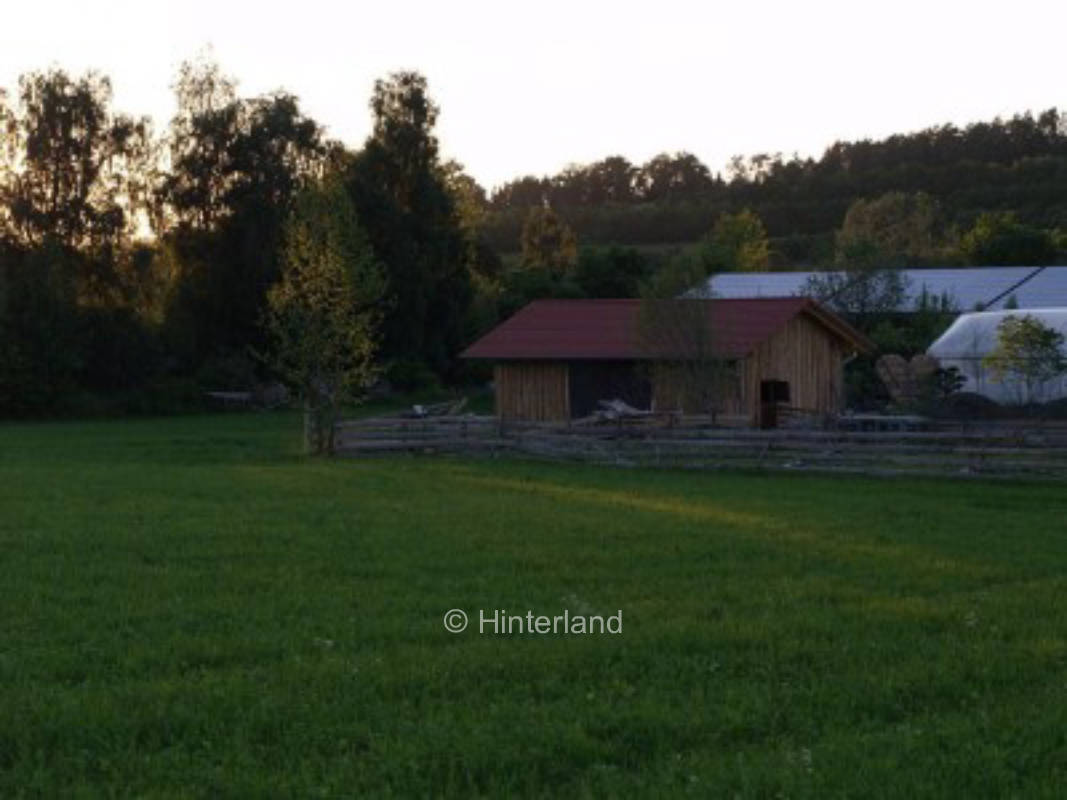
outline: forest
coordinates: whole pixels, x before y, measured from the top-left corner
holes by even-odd
[[[777,268],[816,268],[833,262],[835,236],[851,206],[859,200],[871,200],[891,193],[922,194],[936,205],[936,217],[929,222],[945,248],[939,260],[947,265],[968,261],[956,245],[984,213],[1014,214],[1019,222],[1048,231],[1067,228],[1067,128],[1062,114],[1052,108],[1035,116],[1030,113],[959,127],[950,124],[876,141],[836,142],[818,159],[767,153],[732,158],[724,174],[713,172],[690,153],[664,153],[639,166],[618,155],[587,165],[573,165],[550,177],[523,176],[498,188],[490,196],[487,238],[499,251],[516,250],[527,210],[546,203],[559,212],[584,242],[654,245],[686,243],[700,239],[718,216],[748,208],[759,217],[772,243],[772,262]]]
[[[502,318],[536,297],[632,297],[697,280],[715,271],[835,267],[874,270],[903,266],[1062,263],[1067,251],[1067,119],[1054,109],[959,127],[948,125],[877,141],[835,142],[818,159],[762,154],[733,158],[723,176],[688,153],[664,153],[639,166],[615,155],[550,176],[525,176],[488,190],[442,153],[434,129],[439,112],[423,74],[399,72],[376,81],[370,105],[372,132],[358,149],[330,139],[289,92],[240,97],[235,80],[210,61],[185,62],[173,82],[178,112],[165,128],[113,109],[110,79],[94,72],[74,76],[60,69],[25,73],[11,94],[0,94],[0,417],[174,412],[202,407],[205,390],[246,391],[279,380],[313,387],[316,377],[300,370],[310,351],[342,353],[333,368],[355,377],[360,391],[373,384],[408,391],[485,379],[456,358],[460,349]]]

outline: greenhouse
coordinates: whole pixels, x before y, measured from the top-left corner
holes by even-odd
[[[1067,397],[1067,375],[1028,388],[1021,376],[1001,381],[995,379],[982,361],[996,347],[998,339],[998,325],[1009,316],[1031,317],[1067,336],[1067,307],[1016,311],[977,312],[961,314],[951,326],[927,350],[928,354],[937,358],[943,368],[956,367],[965,380],[962,391],[980,394],[1000,404],[1017,405],[1030,401],[1047,402]]]

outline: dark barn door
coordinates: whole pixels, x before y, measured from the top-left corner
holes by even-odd
[[[650,409],[652,394],[650,382],[632,362],[571,362],[569,379],[570,391],[570,407],[572,419],[589,416],[599,409],[598,401],[618,399],[638,409]]]
[[[787,406],[790,402],[790,387],[788,382],[777,380],[763,380],[760,385],[760,428],[776,428],[778,424],[778,409],[780,404]]]

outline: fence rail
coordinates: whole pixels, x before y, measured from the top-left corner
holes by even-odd
[[[1067,479],[1067,426],[1026,424],[982,426],[941,426],[932,431],[878,431],[784,429],[768,431],[712,426],[709,420],[688,418],[671,424],[622,421],[599,425],[573,425],[504,421],[491,417],[469,415],[425,418],[379,417],[344,421],[336,427],[338,454],[357,457],[400,452],[449,452],[514,455],[546,459],[620,465],[712,469],[745,469],[855,473],[877,475],[941,475]]]

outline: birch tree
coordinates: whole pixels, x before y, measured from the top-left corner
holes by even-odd
[[[309,453],[330,455],[334,450],[334,427],[343,403],[359,400],[378,373],[375,362],[385,283],[383,272],[360,225],[346,191],[337,181],[329,181],[300,193],[286,226],[281,279],[268,292],[267,329],[273,346],[271,363],[287,384],[303,398],[305,413],[305,436]]]

